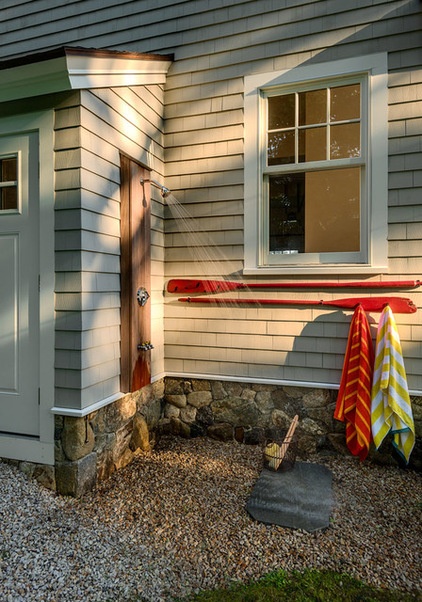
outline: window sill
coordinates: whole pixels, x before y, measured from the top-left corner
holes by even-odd
[[[340,265],[324,266],[316,266],[311,266],[268,267],[254,268],[247,268],[243,269],[243,275],[247,276],[252,275],[301,275],[305,276],[322,275],[336,276],[346,274],[384,274],[389,272],[388,266],[384,265],[380,266],[365,266],[361,265],[351,266]]]

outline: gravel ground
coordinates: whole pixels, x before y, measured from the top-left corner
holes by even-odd
[[[324,568],[345,572],[378,586],[422,593],[422,579],[420,558],[422,490],[420,476],[411,471],[360,463],[351,457],[316,456],[312,461],[327,465],[333,473],[333,493],[335,500],[330,528],[313,533],[266,525],[253,520],[245,510],[245,504],[262,468],[262,451],[257,447],[221,443],[202,438],[190,440],[163,438],[154,451],[138,456],[134,462],[80,500],[64,498],[44,489],[7,464],[0,464],[0,600],[7,602],[55,601],[60,602],[93,602],[143,600],[154,602],[168,601],[200,589],[214,588],[234,580],[249,580],[277,568],[287,569]]]

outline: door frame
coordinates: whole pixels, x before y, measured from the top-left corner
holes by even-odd
[[[54,465],[54,417],[50,410],[54,405],[54,149],[54,110],[42,111],[44,112],[29,113],[0,119],[0,132],[3,137],[28,132],[37,132],[39,139],[39,239],[40,243],[39,254],[40,259],[39,340],[39,361],[40,365],[39,384],[40,389],[39,402],[40,433],[38,437],[28,437],[16,435],[0,435],[0,457],[43,464]]]
[[[151,383],[151,301],[149,297],[151,293],[151,218],[150,171],[132,159],[121,153],[120,157],[121,171],[121,300],[121,392],[134,392]]]

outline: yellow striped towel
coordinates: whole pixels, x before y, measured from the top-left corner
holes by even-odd
[[[396,323],[391,308],[387,305],[381,314],[377,332],[375,355],[375,362],[371,395],[371,420],[372,434],[375,445],[378,449],[389,431],[394,435],[392,443],[408,464],[415,441],[415,430],[400,340]]]

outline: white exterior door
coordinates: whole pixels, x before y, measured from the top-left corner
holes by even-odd
[[[39,415],[40,362],[39,353],[40,322],[39,293],[39,230],[38,133],[30,132],[0,137],[0,364],[0,433],[14,434],[38,437],[40,432]]]

